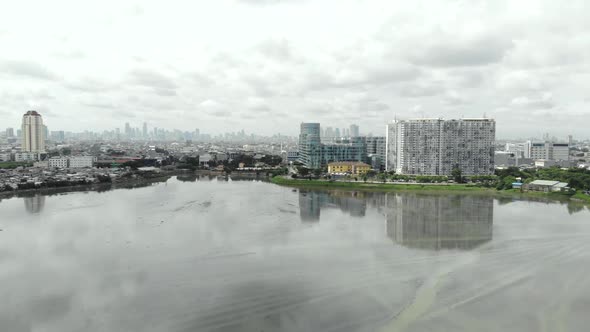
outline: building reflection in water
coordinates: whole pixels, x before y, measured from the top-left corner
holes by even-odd
[[[443,195],[438,196],[407,193],[401,194],[387,193],[386,198],[386,219],[387,235],[395,242],[407,247],[433,250],[448,249],[471,249],[479,246],[491,240],[493,233],[493,197],[473,196]]]
[[[28,197],[24,197],[24,201],[25,207],[27,212],[34,214],[39,213],[43,210],[45,202],[45,196],[43,195],[35,195]]]
[[[336,208],[355,217],[361,217],[365,216],[367,204],[365,193],[350,191],[339,191],[321,192],[315,191],[299,190],[299,196],[300,218],[302,222],[318,222],[320,219],[320,212],[322,208]]]

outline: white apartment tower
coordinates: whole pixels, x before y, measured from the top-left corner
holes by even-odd
[[[480,175],[493,174],[494,166],[495,120],[483,118],[484,119],[462,119],[454,120],[432,119],[416,119],[395,121],[387,126],[386,151],[386,171],[394,171],[399,174],[422,175],[443,175],[450,176],[455,168],[461,169],[463,175]]]
[[[26,152],[30,152],[39,153],[45,151],[45,142],[43,121],[41,116],[38,112],[34,111],[29,111],[23,115],[22,126],[22,151]]]

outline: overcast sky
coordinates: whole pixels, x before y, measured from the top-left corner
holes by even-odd
[[[248,132],[298,134],[299,122],[321,122],[322,126],[347,127],[352,123],[360,124],[362,133],[384,134],[384,125],[395,117],[492,117],[497,119],[498,138],[540,136],[545,132],[558,136],[590,137],[590,1],[571,1],[481,1],[305,0],[123,1],[33,1],[19,0],[0,3],[0,129],[20,126],[21,116],[27,109],[39,110],[50,130],[101,130],[124,126],[127,121],[138,128],[144,121],[153,126],[214,133],[244,129]]]

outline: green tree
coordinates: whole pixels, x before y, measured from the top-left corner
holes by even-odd
[[[322,169],[318,168],[313,170],[313,174],[315,177],[319,177],[322,173]]]
[[[305,167],[298,167],[297,170],[299,175],[303,176],[307,176],[309,173],[309,169]]]
[[[451,172],[453,178],[456,183],[462,183],[462,172],[460,168],[456,167],[454,169],[453,167],[452,174]]]

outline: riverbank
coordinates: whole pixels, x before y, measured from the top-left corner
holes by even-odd
[[[279,176],[271,178],[271,182],[275,184],[280,185],[305,189],[313,189],[328,190],[332,189],[385,192],[396,191],[439,193],[461,193],[491,195],[498,197],[551,201],[572,201],[590,204],[590,196],[580,193],[572,194],[554,192],[550,193],[538,192],[522,192],[516,189],[504,190],[497,190],[494,188],[488,188],[467,184],[421,184],[417,183],[413,184],[358,182],[326,181],[322,180],[314,180],[292,179]]]
[[[284,178],[286,177],[277,176],[272,178],[270,182],[280,185],[299,187],[326,189],[336,188],[339,189],[364,190],[386,191],[405,190],[448,191],[456,192],[457,191],[492,191],[493,189],[478,187],[472,185],[462,184],[412,184],[363,182],[353,182],[335,181],[315,180],[293,179]]]
[[[147,177],[126,177],[113,182],[99,183],[92,183],[72,185],[57,187],[46,187],[27,189],[20,189],[0,192],[0,199],[16,197],[28,197],[38,195],[51,195],[71,192],[92,191],[100,192],[117,189],[129,189],[147,186],[156,183],[165,182],[173,176],[179,176],[186,175],[186,172],[170,171]]]

